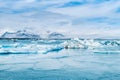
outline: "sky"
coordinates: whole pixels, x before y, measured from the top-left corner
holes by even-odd
[[[76,36],[77,35],[82,36],[93,37],[97,36],[102,37],[109,37],[113,38],[114,37],[119,37],[120,39],[120,0],[0,0],[0,34],[1,34],[7,31],[10,32],[14,32],[14,31],[26,29],[33,32],[37,34],[43,33],[46,31],[51,31],[64,33]]]

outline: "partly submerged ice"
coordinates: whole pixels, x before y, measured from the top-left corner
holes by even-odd
[[[60,51],[64,49],[73,49],[88,50],[95,52],[119,52],[120,50],[120,40],[97,40],[81,39],[72,39],[70,40],[36,40],[38,41],[34,40],[13,40],[15,41],[11,40],[1,40],[0,43],[0,54],[21,54],[36,53],[43,54],[47,53],[46,54],[50,52],[56,52]]]
[[[14,40],[16,41],[8,40],[1,40],[0,43],[0,80],[119,80],[120,78],[120,63],[119,65],[120,59],[120,40],[91,40],[77,39],[73,39],[71,40]]]

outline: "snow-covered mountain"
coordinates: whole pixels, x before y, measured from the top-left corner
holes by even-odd
[[[68,37],[62,33],[56,32],[47,32],[47,31],[44,33],[38,34],[40,35],[33,33],[29,32],[25,30],[20,30],[16,32],[5,32],[0,38],[35,38],[40,39],[38,38],[49,39],[65,39]]]
[[[49,34],[48,37],[50,39],[61,39],[65,38],[65,35],[62,34],[57,32],[53,32]]]
[[[40,36],[32,33],[30,33],[25,30],[20,30],[16,32],[6,32],[0,37],[3,38],[40,38]]]

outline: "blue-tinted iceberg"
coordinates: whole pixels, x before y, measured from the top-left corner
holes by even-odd
[[[82,39],[76,38],[78,39],[74,38],[76,39],[66,40],[21,40],[17,39],[14,43],[14,40],[1,40],[0,43],[1,43],[0,46],[0,53],[2,54],[6,53],[7,54],[13,53],[15,54],[19,53],[21,54],[26,53],[24,54],[29,53],[40,53],[44,54],[52,52],[58,52],[64,49],[76,49],[89,50],[93,52],[120,52],[120,40],[105,40],[89,39]]]

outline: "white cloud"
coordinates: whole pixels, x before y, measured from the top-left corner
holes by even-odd
[[[25,0],[26,2],[31,3],[37,1],[35,0]]]
[[[92,17],[98,17],[110,15],[113,13],[114,9],[118,8],[119,6],[120,8],[120,1],[117,1],[113,2],[108,2],[100,4],[87,4],[74,7],[69,7],[63,8],[65,7],[61,8],[52,8],[47,10],[50,11],[63,14],[77,17],[87,17],[85,18]]]
[[[82,35],[88,35],[92,34],[103,35],[105,34],[109,36],[111,35],[115,35],[119,34],[120,26],[120,13],[117,13],[114,11],[120,7],[120,1],[118,0],[105,1],[103,2],[98,3],[94,2],[97,0],[10,0],[0,0],[0,34],[5,31],[9,31],[8,30],[12,31],[26,28],[29,29],[33,30],[35,32],[40,33],[44,31],[49,30],[63,32],[71,34]],[[74,2],[75,1],[82,2],[85,4],[74,6],[75,7],[71,6],[63,7],[61,6],[65,5],[70,2]],[[104,18],[101,20],[99,19]],[[88,32],[89,30],[89,34]]]

